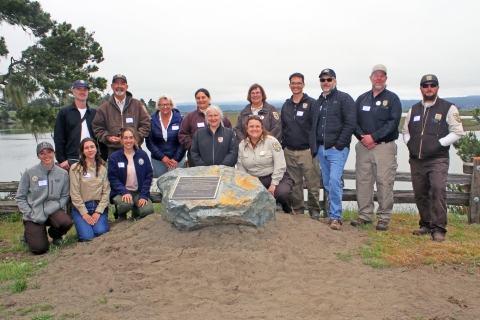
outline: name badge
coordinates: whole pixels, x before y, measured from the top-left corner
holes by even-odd
[[[47,180],[39,180],[38,182],[38,186],[41,186],[39,187],[43,186],[47,186],[48,184]]]
[[[413,120],[415,122],[420,121],[420,116],[415,116]]]
[[[126,118],[126,123],[129,124],[133,124],[134,123],[134,119],[132,118]]]
[[[89,172],[84,172],[83,174],[83,178],[91,178],[91,173]]]
[[[199,122],[201,123],[197,123],[197,127],[200,128],[201,127],[205,127],[205,123],[203,122]]]
[[[365,111],[370,111],[370,108],[372,107],[368,106],[363,106],[362,110]]]
[[[297,111],[297,114],[295,115],[299,116],[303,116],[304,112],[302,111]]]
[[[172,130],[179,130],[179,126],[172,126]]]
[[[123,162],[119,162],[118,165],[119,168],[125,168],[125,163]]]

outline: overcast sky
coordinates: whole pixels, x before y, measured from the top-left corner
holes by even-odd
[[[67,21],[77,28],[83,25],[90,32],[95,31],[95,38],[103,48],[105,61],[99,65],[100,70],[95,75],[107,78],[110,85],[113,74],[122,73],[128,77],[129,90],[137,98],[156,99],[162,94],[171,94],[176,102],[194,102],[194,91],[201,87],[208,88],[214,102],[245,100],[249,86],[257,82],[264,87],[269,100],[282,100],[290,96],[288,77],[291,73],[300,72],[305,75],[306,93],[317,98],[320,93],[318,74],[324,68],[333,68],[337,74],[338,88],[350,94],[353,98],[370,89],[369,77],[373,64],[384,63],[388,70],[388,87],[403,99],[420,99],[419,82],[423,74],[432,73],[438,76],[440,84],[439,95],[445,97],[473,95],[480,95],[480,40],[480,1],[411,0],[395,1],[382,0],[322,1],[249,0],[237,1],[216,0],[136,1],[91,1],[40,0],[43,9],[59,22]],[[18,57],[20,53],[32,40],[19,28],[14,29],[5,24],[0,27],[0,34],[4,35],[11,54]],[[0,63],[1,72],[5,70],[8,60],[2,59]]]

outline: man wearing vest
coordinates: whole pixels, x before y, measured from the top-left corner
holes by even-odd
[[[441,242],[445,239],[447,220],[446,187],[446,182],[449,165],[449,150],[451,145],[465,135],[458,110],[455,105],[438,97],[439,82],[435,75],[429,74],[422,77],[420,84],[420,90],[423,97],[422,101],[412,106],[408,113],[402,130],[404,142],[407,144],[410,154],[411,179],[415,197],[415,201],[420,215],[420,229],[413,231],[414,235],[423,235],[432,234],[433,241]]]

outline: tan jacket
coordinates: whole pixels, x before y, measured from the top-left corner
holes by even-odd
[[[239,145],[237,165],[237,169],[248,173],[253,176],[260,177],[266,176],[272,174],[272,185],[278,185],[286,170],[286,164],[283,151],[281,146],[277,139],[269,135],[263,140],[259,141],[255,149],[254,150],[248,138],[241,141]]]
[[[82,215],[89,213],[85,206],[85,202],[97,200],[99,203],[95,211],[102,215],[109,202],[110,184],[107,175],[107,169],[103,166],[101,166],[97,178],[95,166],[88,163],[88,172],[85,173],[76,169],[81,164],[77,163],[71,167],[69,174],[70,176],[70,195],[73,204]]]

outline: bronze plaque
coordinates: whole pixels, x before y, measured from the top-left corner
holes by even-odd
[[[220,177],[178,177],[175,186],[171,195],[170,199],[174,200],[183,199],[212,199],[216,198],[220,182]]]

